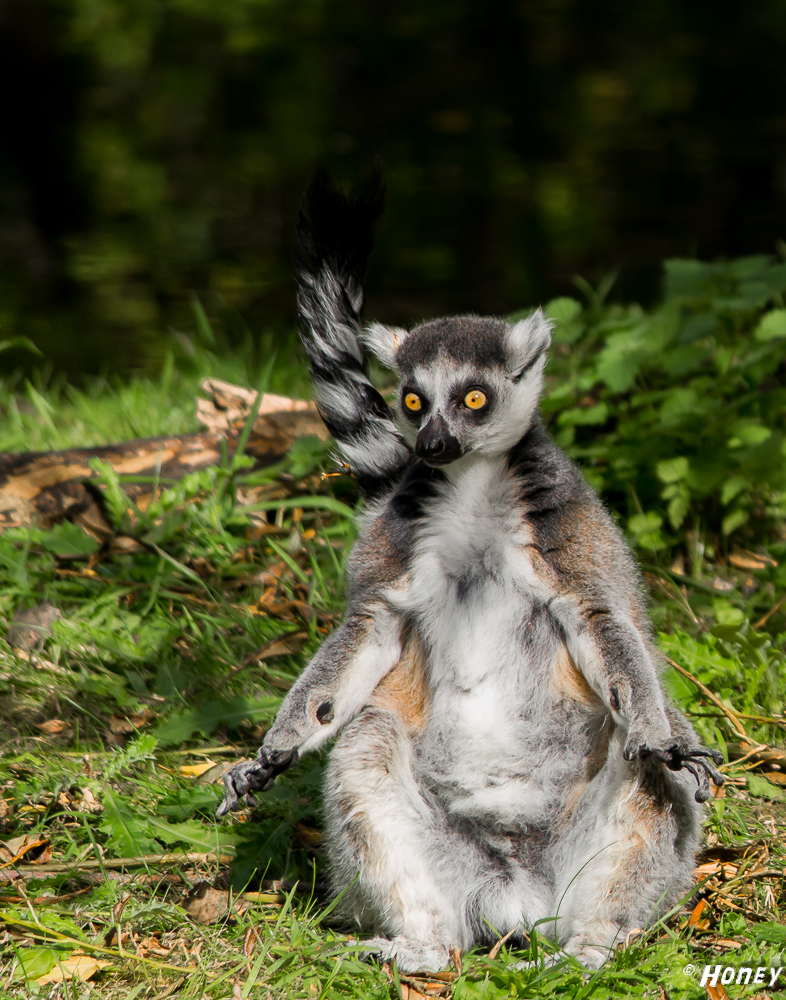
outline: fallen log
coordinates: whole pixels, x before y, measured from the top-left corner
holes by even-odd
[[[118,474],[168,481],[219,463],[224,443],[230,458],[257,396],[253,391],[214,379],[206,379],[201,387],[207,398],[197,399],[197,418],[207,429],[196,433],[134,440],[110,445],[54,451],[0,455],[0,530],[32,524],[48,527],[65,519],[79,523],[98,538],[110,537],[112,530],[103,514],[99,492],[90,482],[98,477],[88,462],[95,457],[109,463]],[[326,441],[329,435],[313,403],[265,393],[261,399],[258,413],[244,451],[255,460],[254,468],[262,468],[281,460],[295,439],[310,434]],[[147,483],[123,483],[127,493],[143,510],[153,487]]]

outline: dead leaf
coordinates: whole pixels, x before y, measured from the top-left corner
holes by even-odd
[[[211,769],[217,766],[217,762],[210,760],[197,764],[180,766],[179,771],[183,776],[197,778],[201,776]]]
[[[249,664],[261,662],[272,658],[297,652],[305,645],[309,637],[307,632],[295,632],[276,637],[265,644],[257,651],[246,658],[245,663]]]
[[[241,915],[251,904],[240,901],[225,890],[216,889],[207,882],[200,882],[187,893],[181,905],[189,915],[197,922],[203,925],[215,923],[235,912]]]
[[[295,622],[298,618],[307,623],[311,622],[317,614],[314,608],[303,601],[297,600],[287,600],[279,602],[274,601],[271,595],[263,595],[259,600],[256,606],[251,605],[250,610],[254,611],[259,610],[264,611],[268,616],[287,621]]]
[[[401,989],[401,996],[402,1000],[428,1000],[427,994],[422,993],[402,980],[400,983]]]
[[[0,861],[9,861],[17,855],[17,853],[29,840],[28,836],[24,834],[0,843]]]
[[[307,848],[315,848],[322,844],[324,840],[324,833],[299,821],[296,826],[297,831],[300,838]]]
[[[46,601],[34,607],[18,611],[14,617],[8,631],[8,642],[11,646],[29,652],[44,642],[47,636],[51,634],[52,626],[61,616],[61,610]]]
[[[118,535],[111,540],[110,551],[114,554],[133,554],[147,551],[146,547],[141,543],[132,537],[128,536]]]
[[[260,940],[259,934],[255,927],[249,928],[244,937],[243,951],[247,958],[251,958],[257,945],[259,944]]]
[[[760,556],[753,552],[733,552],[729,557],[729,561],[735,569],[745,569],[749,570],[758,569],[765,569],[769,566],[773,565],[778,566],[769,556]]]
[[[767,844],[764,840],[733,845],[715,844],[707,846],[700,850],[697,860],[701,866],[710,862],[717,861],[724,863],[731,862],[737,862],[744,859],[756,858],[762,864],[766,862],[769,856],[769,849]]]
[[[159,938],[155,936],[150,936],[136,942],[136,947],[139,954],[147,953],[159,957],[168,957],[170,953],[171,949],[164,946]]]
[[[88,787],[81,790],[81,798],[77,805],[77,811],[89,813],[99,813],[103,810],[103,806],[94,796],[92,792]]]
[[[764,777],[774,784],[782,787],[786,787],[786,772],[780,771],[772,771],[770,772],[764,772],[762,777]]]
[[[450,983],[438,978],[439,974],[423,973],[416,973],[408,975],[399,974],[399,979],[402,990],[402,997],[406,996],[403,989],[409,989],[409,997],[413,999],[424,996],[429,998],[447,996],[450,991]]]
[[[502,947],[510,938],[515,933],[515,928],[499,939],[491,949],[488,956],[490,960],[496,959]]]
[[[35,980],[38,985],[45,985],[62,982],[66,980],[77,979],[83,981],[89,980],[96,972],[112,964],[107,961],[98,960],[87,955],[78,955],[64,960],[57,965],[47,974]]]
[[[110,731],[116,735],[123,734],[129,734],[148,724],[154,720],[156,716],[149,708],[145,708],[143,712],[139,713],[133,713],[123,716],[111,715],[109,727]]]
[[[26,864],[41,864],[48,863],[52,856],[51,841],[47,838],[38,838],[23,835],[0,844],[0,859],[3,863],[0,867],[7,867],[18,862],[24,857]]]
[[[719,983],[715,986],[708,984],[705,986],[709,1000],[730,1000],[730,999],[724,987]]]
[[[197,778],[197,783],[202,784],[214,784],[220,782],[223,776],[233,765],[233,760],[226,762],[220,762],[216,764],[209,770],[205,772]],[[244,758],[235,762],[239,763],[243,762]]]
[[[179,990],[185,981],[186,977],[182,977],[175,982],[169,985],[161,992],[153,996],[150,1000],[165,1000]],[[156,985],[160,987],[165,985],[165,982],[160,975]]]
[[[36,728],[48,735],[55,735],[62,732],[67,727],[67,723],[65,721],[58,719],[52,719],[42,723],[36,724]]]
[[[694,871],[697,878],[704,878],[708,876],[721,874],[728,878],[732,878],[737,874],[738,866],[730,863],[722,863],[718,861],[713,861],[697,866]]]
[[[709,910],[709,905],[706,899],[702,899],[697,903],[692,912],[688,922],[688,927],[696,927],[700,929],[707,929],[709,926],[709,919],[701,920],[705,910]]]
[[[732,939],[721,938],[714,942],[715,945],[736,950],[743,947],[743,943]]]

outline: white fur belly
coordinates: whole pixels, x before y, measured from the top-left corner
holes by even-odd
[[[395,595],[396,604],[417,624],[426,653],[431,699],[430,720],[422,741],[420,759],[425,773],[451,812],[470,817],[489,817],[504,824],[534,822],[544,817],[551,796],[528,763],[533,746],[543,746],[541,729],[549,725],[542,711],[532,711],[547,672],[560,647],[557,635],[550,630],[544,609],[550,595],[535,573],[529,555],[529,533],[507,506],[504,516],[472,517],[472,530],[462,531],[462,509],[447,505],[430,513],[428,528],[418,541],[406,591]]]

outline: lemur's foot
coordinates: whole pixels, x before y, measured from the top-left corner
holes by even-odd
[[[395,960],[397,968],[401,973],[428,972],[439,972],[449,964],[450,958],[449,947],[436,940],[423,941],[396,935],[392,940],[380,937],[360,942],[362,950],[358,956],[364,960],[373,956],[382,962]]]
[[[628,740],[623,753],[624,759],[645,758],[651,755],[666,765],[670,770],[677,771],[685,769],[695,777],[698,787],[694,797],[697,802],[703,803],[712,797],[712,793],[709,778],[719,787],[726,780],[716,767],[724,762],[723,756],[719,751],[699,746],[690,746],[683,741],[673,741],[664,746],[651,746],[632,735]]]
[[[226,789],[224,798],[215,815],[220,818],[229,812],[238,810],[246,806],[256,806],[256,800],[253,791],[269,791],[272,787],[276,776],[295,764],[298,758],[298,748],[285,751],[261,748],[255,760],[242,762],[233,766],[222,778]]]
[[[518,971],[523,971],[535,969],[551,968],[574,959],[588,969],[593,970],[598,969],[604,965],[613,954],[613,949],[588,943],[582,935],[568,942],[562,949],[546,954],[541,953],[537,960],[517,962],[513,967]]]
[[[607,947],[599,943],[594,943],[590,935],[583,933],[575,936],[567,942],[564,946],[553,952],[545,954],[541,951],[537,960],[517,963],[514,967],[518,970],[545,968],[550,968],[573,959],[577,961],[586,968],[592,970],[601,968],[614,954],[614,947]]]

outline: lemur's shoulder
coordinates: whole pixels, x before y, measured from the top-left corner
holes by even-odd
[[[617,597],[639,611],[643,601],[640,575],[627,544],[613,518],[571,459],[553,442],[540,421],[536,420],[509,454],[509,467],[518,484],[518,497],[533,537],[533,546],[543,561],[553,572],[561,590],[586,599]]]
[[[412,461],[399,483],[390,483],[387,491],[378,499],[370,503],[362,519],[362,529],[349,561],[349,576],[353,592],[365,592],[378,586],[387,587],[402,579],[407,573],[416,538],[417,527],[426,515],[426,501],[436,495],[438,484],[444,481],[444,474],[418,461]]]

